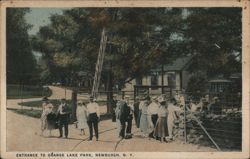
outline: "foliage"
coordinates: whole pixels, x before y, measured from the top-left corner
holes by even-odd
[[[204,72],[210,77],[216,76],[220,74],[226,77],[233,73],[237,73],[241,72],[241,39],[242,35],[241,18],[241,8],[188,8],[189,14],[186,20],[186,27],[184,35],[187,40],[188,48],[191,52],[189,52],[196,55],[195,61],[192,66],[190,70],[195,71],[200,70]]]
[[[187,89],[186,91],[189,95],[198,99],[202,96],[201,95],[200,93],[201,93],[205,92],[207,88],[207,83],[206,76],[204,76],[204,72],[202,75],[202,73],[199,73],[192,75],[189,80],[188,83]]]
[[[6,34],[7,40],[6,42],[7,46],[6,59],[7,57],[7,83],[15,84],[20,83],[30,83],[39,80],[36,67],[36,62],[32,53],[32,50],[27,30],[31,27],[24,19],[25,14],[29,11],[29,9],[13,8],[7,8],[6,24],[7,28]]]
[[[47,89],[43,88],[40,86],[23,85],[7,85],[7,99],[17,99],[24,98],[22,99],[29,98],[36,98],[46,96],[48,97],[51,96],[52,92],[49,88]]]
[[[173,55],[174,53],[167,51],[166,46],[166,40],[172,34],[165,28],[169,28],[166,19],[170,17],[166,12],[174,12],[171,10],[168,11],[164,8],[143,8],[118,8],[93,8],[89,9],[75,8],[74,9],[66,10],[63,15],[53,15],[51,18],[51,24],[41,28],[39,34],[35,37],[33,37],[34,45],[33,44],[35,50],[42,52],[47,60],[49,75],[51,75],[55,78],[61,78],[61,82],[65,78],[72,78],[67,81],[78,81],[77,72],[82,71],[91,72],[92,76],[95,69],[95,64],[100,43],[100,34],[103,28],[106,28],[108,36],[108,42],[106,52],[103,77],[102,79],[105,84],[107,81],[107,73],[110,69],[109,64],[112,63],[112,71],[114,83],[117,83],[121,86],[127,81],[129,76],[132,79],[137,76],[144,75],[164,57]],[[172,19],[180,19],[181,10],[177,10],[180,12]],[[162,32],[156,32],[156,28],[161,26]]]

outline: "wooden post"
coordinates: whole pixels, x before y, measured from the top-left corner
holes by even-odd
[[[206,134],[215,146],[220,152],[222,150],[220,148],[212,138],[210,135],[206,130],[198,119],[194,116],[193,116],[196,121],[198,124]]]
[[[164,66],[162,62],[161,71],[161,87],[162,85],[161,90],[162,94],[164,94],[164,87],[163,89],[164,83]]]
[[[76,88],[73,88],[72,95],[72,115],[71,113],[72,117],[71,115],[71,121],[72,123],[76,121],[77,120],[76,117],[77,101],[77,92]]]
[[[185,144],[187,143],[187,139],[186,126],[186,104],[184,104],[184,132]]]
[[[134,101],[135,103],[136,95],[136,89],[134,85]]]

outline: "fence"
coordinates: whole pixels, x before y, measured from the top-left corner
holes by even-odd
[[[201,113],[195,114],[191,114],[187,111],[186,121],[184,125],[186,129],[186,136],[184,133],[178,137],[183,138],[185,138],[186,142],[191,143],[207,146],[211,146],[215,147],[219,150],[241,150],[242,136],[242,116],[241,112],[231,112],[223,115],[205,114]]]

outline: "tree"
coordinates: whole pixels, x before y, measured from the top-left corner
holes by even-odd
[[[171,57],[171,52],[166,52],[166,39],[171,35],[165,36],[167,35],[158,36],[162,33],[157,33],[157,28],[167,27],[170,23],[166,23],[165,19],[169,17],[165,8],[110,8],[76,8],[67,10],[61,15],[52,15],[50,24],[41,28],[37,36],[33,38],[33,42],[34,49],[43,53],[47,63],[48,68],[46,69],[47,75],[54,79],[58,79],[67,85],[70,85],[76,87],[77,80],[77,72],[83,71],[94,73],[100,41],[101,29],[106,28],[108,36],[108,42],[106,52],[105,61],[106,69],[104,69],[102,76],[102,81],[106,84],[109,91],[112,91],[114,84],[118,84],[120,88],[127,82],[138,76],[142,76],[149,72],[150,69],[155,66],[161,57],[166,56]],[[75,84],[62,81],[66,78],[70,81],[75,81]],[[162,30],[166,32],[166,28]]]
[[[6,43],[7,45],[6,59],[7,57],[7,83],[10,84],[27,83],[31,83],[35,81],[33,80],[37,80],[37,71],[36,62],[32,52],[31,44],[30,43],[28,33],[28,29],[30,29],[31,25],[27,24],[24,18],[25,14],[30,11],[28,10],[30,9],[12,8],[8,8],[7,11],[7,19],[6,23],[7,29],[6,35],[7,39]]]
[[[187,49],[192,53],[196,55],[195,61],[192,68],[192,71],[196,71],[200,70],[206,72],[208,77],[212,77],[221,74],[226,77],[233,73],[237,72],[237,73],[241,72],[241,30],[241,8],[190,8],[189,11],[189,15],[186,20],[186,30],[184,34],[188,44]]]

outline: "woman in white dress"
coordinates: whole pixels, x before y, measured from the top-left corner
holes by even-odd
[[[43,101],[42,108],[43,110],[41,116],[41,136],[43,136],[43,134],[46,129],[49,130],[49,136],[51,136],[51,130],[54,129],[54,124],[52,122],[48,122],[48,114],[54,113],[53,112],[53,107],[54,107],[49,101],[47,97],[45,97],[41,100]]]
[[[77,122],[78,120],[77,126],[79,130],[80,128],[80,135],[85,135],[85,133],[84,129],[87,128],[88,128],[87,119],[87,109],[86,105],[83,101],[79,101],[77,104]]]
[[[148,110],[148,106],[150,103],[149,104],[150,100],[150,97],[148,96],[144,99],[145,101],[144,100],[143,104],[141,108],[141,112],[140,123],[139,127],[141,132],[141,136],[143,137],[147,137],[148,135],[148,130],[149,132],[148,126],[148,122],[147,117],[148,119],[147,115],[148,116],[147,112]]]

